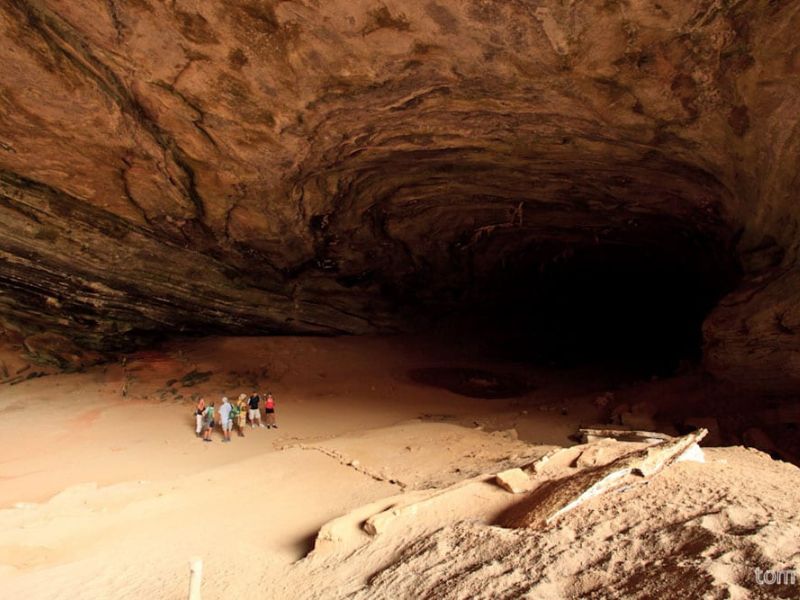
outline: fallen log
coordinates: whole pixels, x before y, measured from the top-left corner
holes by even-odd
[[[657,432],[614,428],[579,428],[578,433],[579,439],[583,444],[605,438],[612,438],[620,441],[641,442],[651,442],[666,441],[674,439],[673,436]]]
[[[653,476],[679,459],[690,450],[695,454],[699,449],[696,444],[707,434],[707,430],[701,429],[684,436],[659,442],[643,449],[628,453],[606,465],[586,469],[573,475],[545,483],[534,490],[521,502],[503,512],[495,524],[511,528],[535,528],[547,526],[563,515],[597,496],[623,487],[640,483]]]

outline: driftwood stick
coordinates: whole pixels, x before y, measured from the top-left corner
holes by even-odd
[[[537,528],[547,526],[566,513],[591,499],[607,492],[644,481],[672,464],[693,447],[708,433],[704,428],[684,436],[670,439],[626,454],[606,465],[587,469],[557,480],[546,482],[531,492],[525,500],[509,509],[499,517],[497,524],[507,527],[519,528],[524,527]]]
[[[657,432],[653,432],[637,430],[618,429],[580,428],[578,432],[582,442],[587,442],[602,438],[611,438],[624,441],[638,441],[659,440],[666,441],[674,439],[673,436]]]
[[[201,600],[201,587],[203,563],[202,558],[192,558],[190,561],[190,579],[188,600]]]

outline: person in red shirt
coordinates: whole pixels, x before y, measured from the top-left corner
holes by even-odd
[[[266,424],[267,428],[277,428],[276,420],[275,415],[275,401],[271,393],[268,392],[266,396],[265,403],[265,410]]]

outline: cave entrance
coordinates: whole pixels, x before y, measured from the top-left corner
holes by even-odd
[[[521,250],[515,242],[513,253],[486,248],[493,261],[481,263],[486,255],[476,251],[473,256],[473,272],[456,311],[441,320],[450,329],[480,339],[490,353],[557,366],[611,365],[650,374],[669,375],[685,363],[697,363],[702,355],[702,323],[712,309],[737,283],[739,270],[732,252],[721,241],[682,230],[646,233],[638,238],[603,243],[565,244],[555,243],[531,243]]]

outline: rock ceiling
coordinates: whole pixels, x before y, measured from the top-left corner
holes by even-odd
[[[725,298],[705,323],[707,365],[717,374],[777,387],[797,384],[800,280],[796,274],[800,88],[800,3],[789,0],[405,0],[222,0],[212,1],[103,0],[1,0],[0,5],[0,320],[28,338],[29,348],[60,346],[115,350],[146,340],[155,332],[219,332],[358,333],[404,329],[412,302],[438,301],[470,286],[509,261],[540,266],[579,249],[623,245],[638,253],[649,248],[720,265],[742,263],[742,285]]]

